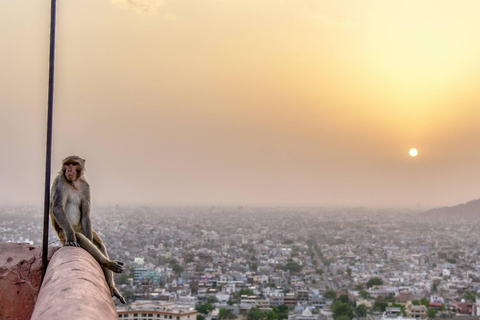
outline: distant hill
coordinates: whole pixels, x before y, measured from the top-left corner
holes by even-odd
[[[480,199],[476,199],[466,203],[457,205],[456,206],[446,207],[437,208],[429,210],[424,213],[426,215],[438,216],[447,217],[480,217]]]

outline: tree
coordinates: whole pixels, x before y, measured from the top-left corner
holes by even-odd
[[[365,284],[363,283],[358,283],[356,285],[355,283],[354,289],[356,290],[360,290],[358,291],[363,290],[365,289]]]
[[[123,274],[118,277],[118,278],[115,282],[118,284],[127,284],[129,276],[125,274],[125,275]]]
[[[231,312],[232,311],[225,308],[220,308],[218,316],[218,319],[221,320],[236,319],[237,317],[236,315]]]
[[[335,320],[339,320],[339,317],[343,316],[347,316],[349,320],[353,318],[353,311],[350,305],[346,303],[344,303],[339,300],[335,300],[330,307],[333,313],[334,318]]]
[[[447,258],[446,261],[452,264],[456,264],[457,262],[458,261],[454,258]]]
[[[325,298],[330,299],[335,299],[337,297],[337,293],[333,290],[326,290],[324,294],[323,295]]]
[[[207,299],[208,303],[212,304],[216,302],[218,302],[218,301],[217,297],[213,296],[209,296]]]
[[[435,319],[437,314],[437,310],[433,308],[428,308],[427,313],[429,319]]]
[[[349,298],[347,294],[344,294],[340,295],[338,299],[343,303],[348,304],[349,302]]]
[[[320,275],[322,275],[324,272],[324,270],[322,269],[316,269],[316,273]]]
[[[271,308],[273,309],[277,309],[278,311],[278,318],[279,320],[288,319],[288,315],[289,307],[284,304],[277,307]]]
[[[473,292],[469,291],[465,293],[463,297],[466,301],[467,300],[475,302],[477,294]]]
[[[288,312],[289,308],[287,305],[283,304],[277,307],[280,313],[283,312]]]
[[[382,300],[376,300],[374,304],[374,310],[380,311],[383,312],[387,309],[385,308],[388,307],[388,303]]]
[[[369,299],[370,297],[370,293],[364,290],[360,290],[358,293],[361,298],[365,299]]]
[[[251,296],[255,295],[253,291],[251,289],[247,289],[243,288],[238,292],[238,296],[247,295],[247,296]]]
[[[212,304],[208,303],[204,303],[198,306],[197,306],[196,310],[200,313],[205,314],[207,314],[215,309],[215,308]]]
[[[173,272],[178,276],[182,275],[181,274],[184,270],[184,269],[181,265],[177,264],[175,264],[172,268]]]
[[[205,320],[205,316],[201,315],[202,314],[197,314],[196,320]]]
[[[268,320],[275,320],[279,318],[278,309],[273,309],[267,313],[266,318]]]
[[[287,264],[281,267],[282,269],[286,271],[289,270],[293,272],[300,272],[302,270],[302,266],[300,266],[297,262],[289,261],[291,262],[287,262]]]
[[[428,308],[430,307],[430,301],[428,299],[424,298],[423,297],[420,301],[420,304],[423,305]]]
[[[377,285],[381,285],[383,284],[383,280],[380,278],[376,277],[372,277],[366,284],[368,288],[372,288],[370,287]]]
[[[359,304],[355,309],[355,313],[357,316],[358,317],[364,317],[366,316],[368,311],[366,305],[364,304]]]
[[[247,314],[247,320],[260,320],[265,318],[265,313],[260,310],[261,309],[256,308],[252,308]]]

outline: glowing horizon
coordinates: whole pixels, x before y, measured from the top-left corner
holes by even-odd
[[[62,158],[75,153],[87,159],[87,176],[93,189],[95,202],[273,204],[452,205],[478,198],[479,186],[474,178],[478,173],[478,116],[480,53],[478,12],[480,3],[472,0],[459,3],[428,0],[415,1],[347,0],[341,2],[306,0],[296,2],[212,0],[197,2],[144,0],[130,1],[71,0],[58,6],[57,57],[54,130],[54,173]],[[47,76],[49,5],[20,0],[0,2],[0,26],[2,30],[0,61],[0,129],[0,148],[5,151],[0,161],[0,201],[38,201],[42,196],[43,163]],[[413,145],[422,153],[413,160],[406,152]],[[22,171],[27,165],[33,172]]]

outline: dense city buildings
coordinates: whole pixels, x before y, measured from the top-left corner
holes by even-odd
[[[323,208],[179,207],[117,207],[93,208],[92,218],[94,227],[105,241],[111,257],[125,262],[128,271],[116,276],[117,286],[128,301],[126,306],[118,305],[119,319],[197,320],[197,316],[220,320],[243,316],[252,318],[255,310],[271,315],[271,319],[318,320],[332,318],[339,319],[339,310],[345,307],[347,318],[421,318],[465,316],[478,317],[480,309],[477,293],[480,289],[479,225],[480,216],[464,215],[435,215],[416,210],[346,208]],[[0,212],[0,242],[27,242],[40,245],[42,237],[42,209],[31,207],[1,207]],[[52,231],[49,243],[60,245]],[[201,309],[210,305],[214,308]]]

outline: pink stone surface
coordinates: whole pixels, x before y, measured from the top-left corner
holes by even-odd
[[[38,296],[41,283],[42,265],[42,246],[33,246],[26,243],[0,243],[0,319],[19,320],[26,320],[30,319],[36,301]],[[60,248],[58,247],[49,247],[49,258]]]
[[[69,319],[86,320],[110,320],[119,319],[101,268],[91,255],[83,249],[75,247],[62,247],[52,258],[49,264],[31,320],[42,320],[46,319],[51,320]]]

